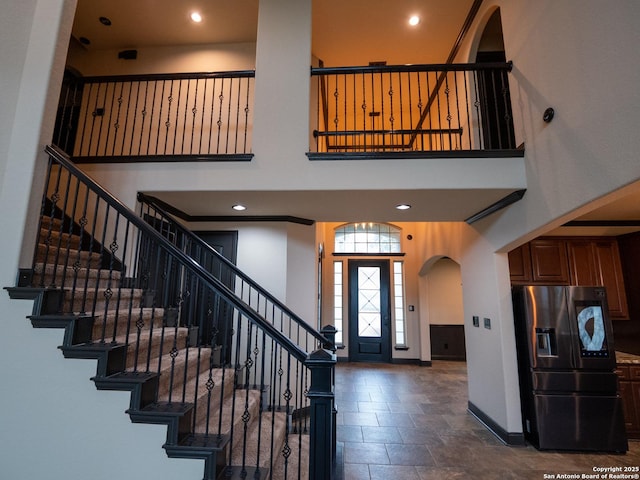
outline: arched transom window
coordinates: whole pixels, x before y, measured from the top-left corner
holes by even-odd
[[[349,223],[335,229],[335,238],[334,253],[379,254],[386,254],[401,253],[401,229],[388,224],[378,223]]]

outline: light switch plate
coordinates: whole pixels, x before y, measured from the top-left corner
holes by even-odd
[[[487,329],[491,329],[491,322],[490,318],[484,318],[484,327]]]

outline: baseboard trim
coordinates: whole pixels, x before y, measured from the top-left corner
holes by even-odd
[[[418,359],[404,359],[392,359],[390,363],[394,364],[405,365],[412,365],[425,366],[429,367],[433,365],[431,361],[426,361]],[[350,362],[349,357],[345,356],[340,356],[336,358],[338,363],[346,363]]]
[[[405,365],[421,365],[421,360],[419,359],[403,358],[392,358],[391,362],[392,364]]]
[[[511,446],[522,446],[526,445],[524,434],[515,432],[508,432],[501,427],[492,419],[470,401],[468,403],[468,411],[475,417],[492,433],[505,444]]]

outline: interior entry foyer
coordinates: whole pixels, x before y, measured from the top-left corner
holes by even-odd
[[[320,310],[321,325],[332,325],[337,329],[336,342],[339,347],[338,356],[341,361],[430,365],[432,359],[464,360],[466,356],[460,255],[455,250],[460,242],[456,240],[460,226],[455,223],[400,222],[388,223],[360,222],[356,223],[318,223],[316,238],[319,248]]]

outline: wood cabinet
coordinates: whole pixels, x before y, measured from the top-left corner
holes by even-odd
[[[622,400],[625,425],[628,438],[640,438],[640,366],[632,365],[623,365],[619,364],[616,370],[619,380],[619,393]]]
[[[527,284],[532,283],[532,272],[530,251],[529,244],[527,243],[510,252],[508,256],[511,279],[512,283]]]
[[[607,291],[607,298],[610,314],[613,319],[628,319],[629,317],[625,287],[624,283],[618,246],[616,242],[595,241],[594,246],[596,262],[599,276],[599,284],[605,286]]]
[[[571,274],[571,285],[584,286],[598,285],[598,277],[593,242],[586,240],[576,240],[568,243],[568,256]]]
[[[606,287],[610,318],[617,320],[629,318],[626,295],[617,240],[612,237],[541,237],[508,253],[512,284],[543,284],[589,286],[596,285]]]
[[[538,239],[530,242],[531,261],[532,269],[532,278],[534,282],[559,285],[569,285],[570,283],[566,246],[564,240],[548,239]]]

